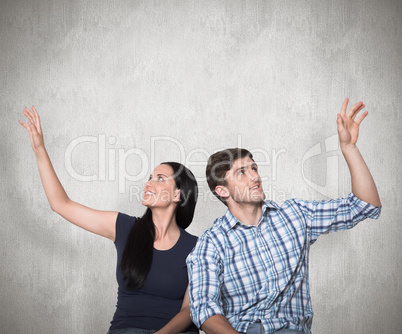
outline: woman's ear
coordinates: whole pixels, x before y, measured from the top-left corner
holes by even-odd
[[[175,195],[173,201],[173,202],[177,202],[176,203],[180,201],[180,195],[181,197],[180,189],[176,189],[175,191]]]

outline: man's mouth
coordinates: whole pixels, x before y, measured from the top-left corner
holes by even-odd
[[[251,187],[249,188],[252,190],[259,189],[260,185],[258,184],[256,184]]]

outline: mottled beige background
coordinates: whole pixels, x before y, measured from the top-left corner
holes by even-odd
[[[215,218],[224,213],[224,207],[212,198],[203,179],[207,156],[220,148],[240,145],[252,150],[260,164],[267,196],[280,202],[287,198],[322,199],[347,195],[350,190],[348,170],[337,147],[336,118],[344,97],[365,102],[369,115],[362,125],[359,146],[376,180],[383,202],[383,212],[380,220],[361,223],[353,230],[321,237],[311,250],[310,267],[312,297],[315,314],[312,332],[320,334],[355,333],[399,333],[402,326],[401,211],[401,76],[402,6],[399,0],[222,1],[0,0],[0,98],[2,119],[0,212],[2,219],[0,227],[0,333],[105,333],[114,312],[117,288],[114,276],[116,256],[113,243],[71,225],[51,211],[42,189],[27,134],[18,123],[24,107],[35,104],[41,116],[48,150],[60,179],[72,199],[94,208],[117,210],[140,216],[144,210],[137,197],[152,166],[164,160],[179,160],[188,164],[200,180],[200,196],[195,219],[189,231],[197,235],[210,226]]]

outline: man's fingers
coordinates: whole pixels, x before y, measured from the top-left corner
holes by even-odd
[[[356,122],[359,126],[360,124],[368,114],[368,111],[366,111],[358,117],[356,121]]]
[[[346,114],[347,107],[349,100],[350,99],[346,98],[345,99],[342,106],[340,114],[341,116],[345,116]]]
[[[351,119],[354,119],[360,110],[361,111],[365,106],[361,101],[357,103],[349,110],[348,115]]]
[[[343,121],[341,114],[337,114],[337,128],[338,130],[342,130],[344,126]]]

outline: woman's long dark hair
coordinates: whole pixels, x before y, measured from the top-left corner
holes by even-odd
[[[145,281],[151,267],[153,256],[153,246],[155,238],[155,227],[152,218],[152,212],[148,207],[143,216],[136,221],[128,236],[125,248],[123,252],[120,264],[120,268],[127,283],[127,287],[132,290],[138,289],[144,286]],[[176,208],[176,222],[181,228],[186,229],[192,221],[194,214],[198,193],[198,189],[197,182],[192,172],[182,164],[175,162],[165,162],[161,164],[169,165],[173,170],[173,177],[177,188],[180,189],[180,199]]]

